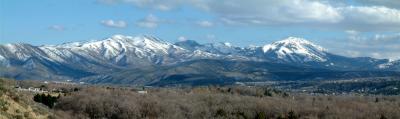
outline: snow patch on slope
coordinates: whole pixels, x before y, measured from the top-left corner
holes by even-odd
[[[389,60],[389,62],[387,63],[382,64],[378,65],[378,68],[382,69],[386,69],[396,65],[396,64],[400,64],[400,60]]]
[[[301,38],[291,37],[289,37],[289,38],[266,45],[262,47],[263,52],[267,54],[270,53],[276,54],[277,58],[280,59],[287,61],[304,62],[314,61],[323,62],[328,61],[325,57],[326,53],[325,54],[326,50],[320,46],[316,45],[311,42]]]
[[[135,57],[152,61],[160,62],[159,58],[170,55],[174,53],[181,53],[186,52],[185,49],[179,47],[169,43],[161,40],[155,37],[147,35],[143,35],[135,37],[129,36],[119,35],[115,35],[111,37],[103,40],[82,42],[77,42],[67,43],[59,45],[52,45],[42,46],[39,48],[45,51],[48,55],[52,59],[63,62],[73,59],[80,60],[80,57],[77,57],[77,55],[81,56],[85,58],[94,60],[119,62],[120,61],[127,57],[131,57],[127,60],[135,60],[131,58]]]

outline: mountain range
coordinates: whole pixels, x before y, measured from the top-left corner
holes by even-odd
[[[81,81],[91,83],[100,83],[138,85],[167,85],[186,84],[191,85],[214,84],[228,84],[239,81],[297,80],[334,79],[368,77],[400,77],[400,60],[377,59],[368,57],[350,57],[338,55],[329,52],[324,48],[302,38],[291,37],[262,46],[244,47],[234,46],[228,43],[215,43],[201,44],[191,40],[187,40],[174,43],[167,42],[153,36],[147,35],[136,36],[136,37],[120,35],[116,35],[102,40],[81,42],[74,42],[55,45],[49,45],[35,46],[28,44],[21,43],[0,45],[0,76],[22,80],[27,79],[50,80],[66,80]]]

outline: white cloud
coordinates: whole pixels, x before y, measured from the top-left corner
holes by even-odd
[[[374,5],[367,4],[363,4],[368,2],[360,2],[361,0],[356,0],[362,4],[340,4],[338,4],[344,1],[324,0],[105,0],[108,1],[119,1],[119,3],[128,3],[140,8],[153,9],[166,11],[178,8],[183,6],[195,8],[206,11],[218,17],[219,21],[228,25],[280,26],[300,26],[315,27],[327,29],[353,29],[359,31],[400,31],[400,11],[394,7],[378,6],[381,4],[398,4],[397,0],[365,0]],[[154,23],[144,23],[143,26],[158,26]]]
[[[48,28],[51,30],[60,31],[64,31],[65,29],[65,27],[60,25],[53,25]]]
[[[115,21],[113,20],[103,20],[102,19],[101,24],[108,27],[119,28],[123,28],[127,27],[128,24],[124,21],[120,20]]]
[[[214,25],[214,23],[209,21],[203,20],[204,21],[200,21],[196,22],[196,24],[202,27],[213,27]]]
[[[164,11],[168,11],[175,8],[176,7],[180,5],[182,5],[180,4],[186,0],[96,0],[100,3],[108,4],[123,3],[131,4],[139,8],[150,9],[152,9]]]
[[[332,29],[352,29],[362,31],[380,31],[384,30],[389,31],[400,31],[400,10],[389,8],[381,6],[380,7],[376,6],[369,7],[365,6],[347,6],[349,5],[334,6],[325,2],[306,0],[281,0],[277,1],[271,0],[255,0],[251,1],[235,0],[221,0],[212,2],[207,9],[209,11],[218,15],[225,24],[232,25],[265,25],[269,26],[274,25],[289,26],[303,26],[318,27]]]
[[[184,36],[179,36],[178,39],[178,41],[186,41],[188,39]]]
[[[349,7],[339,8],[338,9],[344,17],[345,18],[342,22],[342,25],[345,26],[362,30],[369,30],[373,29],[378,30],[400,30],[400,11],[396,9],[394,9],[383,7],[375,7],[377,6],[369,7],[363,7],[347,6]]]
[[[400,8],[400,0],[355,0],[356,2],[367,5],[373,5],[384,6],[392,8]]]
[[[149,14],[149,15],[145,17],[146,18],[140,20],[136,22],[136,24],[138,27],[149,28],[155,28],[159,26],[159,24],[163,22],[163,20],[161,20],[157,17],[151,14]]]
[[[391,41],[398,42],[400,43],[400,37],[400,33],[396,33],[398,34],[388,35],[377,34],[374,36],[374,40],[377,41],[387,41],[385,42]],[[400,44],[399,44],[398,43],[399,47],[400,47]]]
[[[348,50],[343,52],[345,53],[343,54],[347,54],[344,56],[355,57],[360,57],[360,54],[362,54],[358,51]]]
[[[352,36],[360,34],[359,33],[359,32],[355,30],[346,30],[345,32],[350,35]]]
[[[358,57],[362,56],[366,56],[383,59],[385,58],[394,59],[400,59],[400,33],[388,34],[376,34],[372,36],[364,36],[360,33],[356,33],[358,34],[349,34],[348,40],[344,44],[340,45],[333,45],[331,46],[339,47],[337,52],[340,54],[348,56]]]
[[[312,22],[331,23],[335,23],[341,20],[343,18],[338,11],[333,7],[322,3],[317,1],[301,0],[255,0],[251,1],[235,0],[218,0],[220,1],[215,1],[207,2],[208,6],[207,10],[217,14],[222,18],[244,24],[263,24],[270,25],[286,23],[305,23]]]

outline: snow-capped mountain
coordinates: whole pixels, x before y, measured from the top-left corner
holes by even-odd
[[[227,42],[221,43],[223,42],[214,43],[200,44],[195,41],[191,40],[187,40],[185,41],[181,41],[174,44],[178,46],[179,46],[188,50],[189,50],[193,51],[198,50],[206,52],[215,54],[230,55],[236,54],[237,55],[241,55],[237,53],[244,49],[240,47],[233,46],[229,43]]]
[[[187,40],[185,41],[181,41],[174,44],[178,46],[184,48],[193,52],[194,53],[195,53],[199,52],[204,54],[208,54],[208,56],[213,56],[213,57],[218,59],[220,58],[224,59],[239,60],[251,60],[248,58],[254,57],[252,53],[251,55],[247,55],[245,50],[247,49],[235,46],[234,46],[227,42],[221,43],[223,42],[215,43],[200,44],[195,41],[191,40]],[[210,58],[212,57],[207,57]]]
[[[1,45],[0,48],[1,58],[0,59],[5,60],[10,58],[14,58],[18,59],[25,60],[29,59],[30,57],[37,56],[45,56],[47,55],[38,48],[34,46],[28,44],[18,43],[16,44],[11,44]]]
[[[347,61],[346,57],[337,56],[327,52],[327,50],[313,43],[301,38],[291,37],[259,47],[241,47],[233,46],[228,43],[216,43],[200,44],[195,41],[188,40],[179,42],[174,44],[164,41],[152,36],[144,35],[135,37],[118,35],[102,40],[83,42],[66,43],[58,45],[52,45],[34,46],[27,44],[13,44],[1,45],[0,50],[0,61],[2,65],[10,64],[10,60],[24,62],[29,58],[34,57],[64,64],[80,64],[75,68],[86,68],[90,67],[97,68],[99,63],[104,68],[116,66],[136,66],[160,64],[165,65],[172,64],[197,59],[215,59],[238,60],[246,60],[269,61],[283,63],[318,63],[319,65],[328,66]],[[376,60],[374,59],[361,59],[361,61],[377,62],[368,60]]]
[[[38,47],[49,55],[53,59],[60,62],[69,62],[72,60],[77,60],[79,61],[81,57],[92,60],[99,61],[105,61],[110,62],[114,64],[121,64],[125,65],[128,64],[133,63],[140,59],[145,59],[157,64],[167,62],[171,57],[165,57],[171,55],[178,55],[189,51],[171,44],[167,42],[163,41],[151,36],[141,36],[135,37],[119,35],[115,35],[110,38],[103,40],[98,41],[80,42],[68,43],[59,45],[51,46],[44,46]]]
[[[176,72],[183,73],[186,71],[180,69],[181,65],[186,67],[182,69],[192,68],[204,73],[212,69],[202,70],[193,67],[185,62],[194,62],[200,59],[202,63],[212,63],[207,60],[220,60],[226,62],[230,62],[233,64],[218,66],[218,68],[225,68],[229,71],[244,71],[248,73],[261,71],[252,71],[262,68],[262,72],[270,70],[275,66],[284,66],[279,69],[291,69],[295,67],[299,68],[317,68],[327,70],[345,70],[349,71],[356,70],[400,70],[396,67],[399,61],[395,62],[389,62],[389,60],[383,60],[365,57],[363,58],[353,58],[332,54],[320,46],[301,38],[291,37],[259,47],[255,46],[249,47],[240,47],[234,46],[228,43],[214,43],[202,44],[190,40],[173,43],[167,42],[153,36],[143,35],[134,37],[130,36],[115,35],[111,37],[101,40],[82,42],[75,42],[56,45],[51,45],[35,46],[27,44],[10,44],[0,45],[0,76],[22,79],[86,79],[96,77],[103,77],[106,81],[114,72],[133,71],[137,71],[154,67],[160,70],[164,67],[173,68],[170,72]],[[256,67],[253,62],[266,62],[265,67]],[[237,62],[247,62],[237,64],[241,66],[233,65]],[[221,65],[222,61],[215,64]],[[272,65],[267,63],[279,63]],[[225,66],[236,66],[234,68]],[[257,79],[264,79],[261,76]],[[385,69],[381,66],[387,66]],[[246,70],[242,68],[247,66]]]
[[[101,40],[82,42],[78,42],[66,43],[58,45],[52,45],[34,46],[27,44],[12,44],[0,45],[0,67],[9,67],[10,70],[16,67],[21,70],[21,73],[27,70],[33,70],[36,68],[45,69],[47,70],[42,72],[51,72],[56,69],[53,73],[56,75],[62,72],[69,72],[73,70],[80,70],[92,73],[100,73],[109,72],[127,69],[145,67],[153,65],[169,65],[191,60],[200,59],[216,59],[223,58],[223,55],[207,52],[200,50],[192,50],[183,48],[152,36],[147,35],[135,36],[137,37],[119,35],[115,35],[111,37]],[[62,69],[61,66],[65,66]]]
[[[301,63],[314,61],[319,62],[324,62],[328,60],[326,54],[326,50],[320,46],[314,44],[304,39],[300,38],[293,37],[289,37],[289,38],[269,44],[266,45],[262,47],[263,52],[264,52],[266,57],[271,58],[274,60],[280,61],[289,62]]]
[[[387,63],[380,64],[378,67],[382,69],[389,69],[396,70],[400,70],[400,60],[392,60]]]

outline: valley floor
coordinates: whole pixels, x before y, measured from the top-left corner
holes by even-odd
[[[43,116],[36,116],[32,118],[37,118],[86,119],[129,119],[144,118],[153,119],[157,118],[164,119],[181,119],[188,118],[193,119],[216,118],[259,119],[400,119],[400,96],[396,95],[370,95],[366,96],[358,95],[311,95],[300,93],[286,92],[279,89],[259,86],[255,87],[251,86],[209,86],[185,88],[156,88],[142,87],[138,88],[115,86],[76,85],[56,84],[45,84],[38,82],[31,82],[19,81],[18,85],[22,87],[37,87],[50,92],[43,94],[36,92],[13,92],[23,95],[31,95],[31,99],[26,98],[32,102],[34,100],[38,103],[26,103],[32,107],[41,107],[46,106],[46,113],[42,113]],[[13,81],[3,79],[3,81]],[[29,118],[21,116],[20,118]]]

